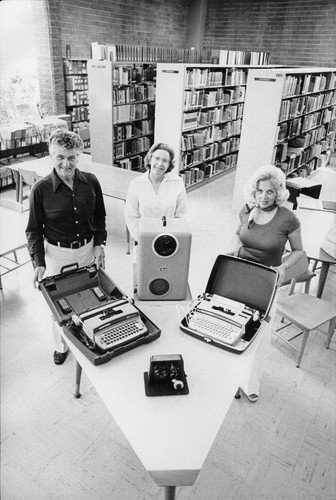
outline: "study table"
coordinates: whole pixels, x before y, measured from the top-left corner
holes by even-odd
[[[91,161],[91,155],[82,154],[79,161],[78,168],[85,172],[90,172],[96,175],[101,185],[102,191],[104,196],[110,197],[121,200],[125,202],[129,184],[131,180],[140,174],[140,172],[123,169]],[[22,178],[19,174],[19,169],[35,172],[38,177],[44,177],[51,172],[52,166],[50,156],[46,156],[41,158],[32,160],[26,163],[13,164],[9,167],[16,172],[16,202],[12,203],[22,207],[23,193],[23,185]],[[127,249],[127,253],[130,253],[130,235],[126,226]]]
[[[239,387],[248,373],[255,353],[264,335],[269,334],[269,324],[264,322],[258,335],[245,352],[238,355],[204,343],[185,334],[179,328],[179,323],[186,313],[186,306],[149,306],[143,301],[138,306],[143,313],[161,329],[161,336],[153,342],[142,346],[116,357],[102,365],[94,366],[76,346],[66,336],[66,341],[76,359],[76,396],[79,397],[80,374],[83,369],[91,383],[103,401],[145,468],[158,486],[164,487],[164,499],[175,499],[176,486],[190,486],[194,483],[227,413]],[[150,397],[145,396],[144,373],[149,370],[150,355],[182,354],[190,394],[185,395]]]
[[[336,259],[324,251],[321,247],[321,245],[328,231],[334,226],[336,226],[336,213],[319,210],[313,210],[300,208],[295,212],[301,223],[301,230],[303,247],[306,252],[309,259],[321,262],[321,267],[316,296],[321,298],[327,277],[330,265],[336,264]]]

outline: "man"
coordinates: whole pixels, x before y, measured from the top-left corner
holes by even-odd
[[[28,248],[34,268],[33,281],[36,288],[43,277],[58,274],[63,266],[76,263],[81,267],[95,263],[97,267],[105,267],[104,250],[107,235],[106,230],[106,215],[101,187],[97,179],[93,174],[80,171],[77,167],[83,147],[82,139],[74,132],[58,129],[51,134],[49,140],[49,151],[53,169],[52,173],[37,182],[33,187],[30,198],[30,210],[26,233],[28,244]],[[60,334],[60,327],[53,321],[53,329],[55,345],[54,360],[55,364],[62,364],[67,356],[67,347],[64,343]]]

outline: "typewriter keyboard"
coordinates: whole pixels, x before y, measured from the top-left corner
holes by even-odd
[[[218,319],[205,314],[196,313],[190,318],[188,326],[195,331],[200,333],[206,337],[225,344],[232,345],[236,343],[242,335],[242,331],[241,326],[235,325],[227,322],[221,319]]]
[[[103,350],[106,351],[124,344],[136,339],[140,337],[145,335],[148,331],[145,325],[141,319],[134,319],[119,323],[97,335],[96,334],[95,340],[96,344]]]

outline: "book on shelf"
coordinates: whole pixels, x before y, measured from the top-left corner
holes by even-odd
[[[106,47],[106,59],[112,61],[117,61],[117,57],[116,46],[115,44],[107,44]]]
[[[188,129],[197,127],[199,118],[199,112],[197,111],[190,111],[192,112],[188,112],[184,113],[183,118],[183,130],[187,130]]]
[[[91,58],[95,60],[102,60],[106,59],[106,47],[104,44],[100,44],[97,42],[92,42],[91,45]]]

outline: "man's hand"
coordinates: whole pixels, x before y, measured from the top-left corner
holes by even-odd
[[[35,288],[39,289],[39,283],[43,278],[46,268],[42,266],[39,266],[34,269],[33,283]]]
[[[97,268],[102,267],[100,268],[105,269],[105,258],[104,249],[99,245],[98,245],[93,248],[94,258],[94,262]]]

